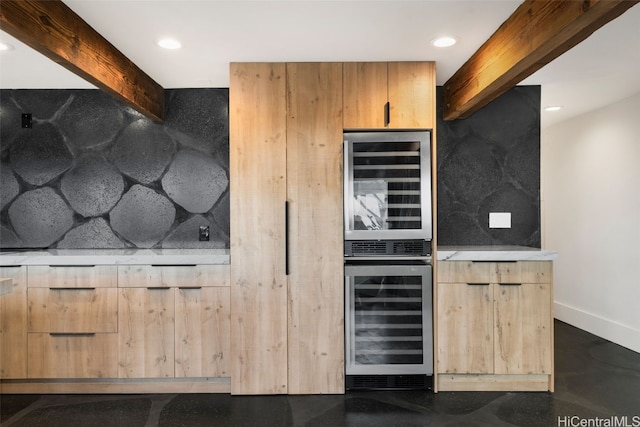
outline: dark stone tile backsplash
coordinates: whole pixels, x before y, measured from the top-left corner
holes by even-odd
[[[229,162],[228,89],[167,89],[165,123],[156,124],[97,90],[0,90],[0,247],[97,248],[229,248]],[[441,88],[438,88],[438,241],[440,245],[520,245],[540,247],[540,87],[520,86],[509,91],[467,119],[443,122],[441,110]],[[488,212],[512,212],[512,229],[488,229]],[[33,114],[33,129],[20,129],[22,112]],[[209,242],[198,241],[199,226],[210,226],[211,237]]]
[[[466,119],[445,122],[442,118],[442,91],[438,88],[438,121],[437,125],[438,163],[438,245],[521,245],[533,247],[541,247],[540,228],[540,86],[517,86]],[[489,212],[510,212],[512,227],[508,229],[489,229],[488,224]]]
[[[228,113],[228,89],[175,89],[166,91],[166,121],[162,124],[156,124],[98,90],[0,90],[0,247],[95,248],[229,248]],[[33,114],[33,129],[21,129],[21,113]],[[200,226],[210,226],[210,240],[202,242],[198,239]]]

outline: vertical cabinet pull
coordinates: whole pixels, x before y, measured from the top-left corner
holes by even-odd
[[[285,274],[289,276],[289,202],[285,200]]]
[[[389,126],[390,122],[390,102],[386,102],[384,106],[384,127]]]

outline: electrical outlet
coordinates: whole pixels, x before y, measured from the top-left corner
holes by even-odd
[[[199,229],[199,241],[209,241],[210,235],[210,230],[209,226],[200,226]]]
[[[21,116],[21,127],[24,128],[32,128],[32,114],[30,113],[23,113]]]

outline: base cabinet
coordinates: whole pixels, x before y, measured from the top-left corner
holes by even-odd
[[[27,267],[0,267],[0,277],[12,279],[12,292],[0,296],[0,379],[17,379],[26,378],[27,372]]]
[[[13,278],[13,293],[0,296],[2,312],[1,346],[2,356],[2,393],[16,393],[229,392],[230,320],[229,265],[167,266],[111,266],[37,266],[0,268],[0,276]]]
[[[445,261],[438,264],[437,313],[437,366],[439,390],[553,390],[553,330],[551,262],[477,263],[458,261]]]

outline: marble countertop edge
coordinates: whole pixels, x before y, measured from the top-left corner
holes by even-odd
[[[0,253],[0,266],[23,265],[68,265],[72,266],[81,265],[222,265],[230,263],[229,249],[125,249],[121,250],[111,249],[77,249],[61,250],[53,249],[40,251],[12,252],[8,251]]]
[[[437,249],[437,261],[497,261],[550,261],[555,260],[558,256],[558,251],[520,246],[444,246]]]

